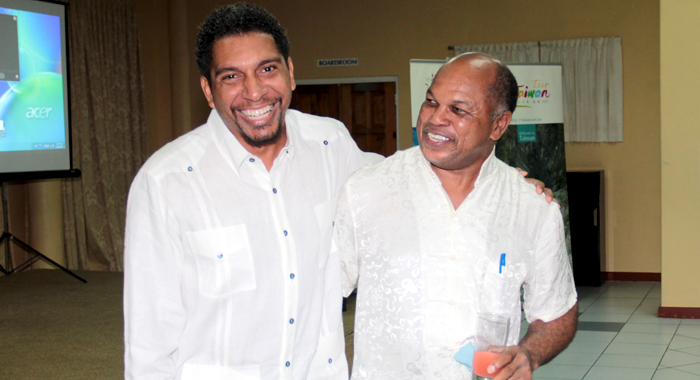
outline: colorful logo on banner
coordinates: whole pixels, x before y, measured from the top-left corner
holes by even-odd
[[[561,74],[561,65],[544,65],[510,64],[508,66],[513,73],[518,83],[518,95],[517,108],[513,115],[512,125],[531,124],[554,124],[563,123],[563,105]]]
[[[517,107],[527,107],[529,108],[534,104],[548,103],[549,99],[551,95],[549,87],[550,83],[544,80],[538,79],[533,79],[529,86],[527,85],[519,85],[518,98],[518,103]]]

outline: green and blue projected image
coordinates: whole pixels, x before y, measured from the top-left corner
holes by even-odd
[[[61,19],[57,16],[0,7],[0,152],[41,150],[66,148],[66,125],[64,109],[64,81],[61,33]]]

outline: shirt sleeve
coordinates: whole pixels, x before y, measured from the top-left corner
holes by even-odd
[[[356,287],[359,273],[359,258],[355,242],[355,232],[352,214],[347,193],[347,186],[344,186],[339,193],[332,246],[332,250],[337,250],[341,261],[342,277],[342,290],[344,298],[349,296]]]
[[[127,205],[124,262],[124,309],[125,379],[174,379],[176,375],[175,360],[178,344],[185,324],[185,312],[181,296],[180,278],[182,271],[182,256],[181,243],[168,226],[174,224],[173,219],[169,220],[164,198],[157,183],[142,170],[137,176],[132,184]]]
[[[534,262],[534,271],[525,286],[525,298],[524,309],[528,321],[541,320],[545,322],[549,322],[560,317],[570,310],[577,302],[577,298],[570,261],[567,253],[563,222],[561,213],[556,205],[549,205],[549,214],[537,238]]]
[[[340,122],[343,133],[343,137],[346,153],[345,151],[346,163],[345,172],[346,178],[364,166],[375,164],[382,161],[386,158],[379,154],[371,152],[365,152],[360,149],[348,131],[348,129]]]

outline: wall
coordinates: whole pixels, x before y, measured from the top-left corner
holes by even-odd
[[[569,0],[546,0],[535,2],[522,2],[514,0],[471,1],[455,0],[427,3],[419,0],[353,1],[344,0],[292,2],[285,0],[263,0],[258,2],[276,15],[289,32],[296,78],[302,79],[386,76],[398,76],[399,122],[399,140],[402,149],[411,145],[411,127],[415,121],[410,118],[409,59],[442,59],[454,55],[446,46],[455,44],[515,42],[608,36],[622,36],[624,71],[624,142],[605,144],[580,143],[567,145],[567,166],[571,169],[604,169],[606,173],[607,256],[602,270],[620,272],[661,272],[661,196],[659,74],[659,2],[655,0],[592,0],[584,2]],[[179,54],[181,72],[189,71],[189,78],[170,82],[172,94],[188,90],[191,114],[178,118],[186,126],[193,127],[205,121],[209,110],[201,93],[193,51],[198,26],[218,3],[210,0],[170,0],[169,5],[186,17],[186,25],[170,24],[178,35],[171,34],[171,45],[189,53],[188,62]],[[323,58],[359,58],[360,66],[338,68],[317,68],[315,60]],[[143,75],[154,75],[154,68],[170,64],[160,58],[156,45],[143,46],[144,60],[153,59]],[[153,149],[176,134],[148,121]],[[147,96],[155,96],[151,86],[168,86],[168,83],[147,82]],[[148,114],[150,119],[159,118],[159,111],[151,109]],[[182,49],[181,41],[186,41],[187,49]]]
[[[662,246],[663,268],[662,307],[700,307],[700,282],[698,253],[700,249],[700,199],[700,130],[697,126],[700,112],[695,96],[700,85],[700,35],[696,29],[700,21],[700,3],[694,0],[661,0],[660,40],[661,44],[660,54],[661,60],[660,76],[662,81],[661,92],[662,181]]]

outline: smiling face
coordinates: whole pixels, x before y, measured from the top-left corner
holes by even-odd
[[[511,112],[505,111],[494,119],[493,115],[497,108],[496,102],[487,96],[495,78],[495,63],[489,59],[477,55],[458,58],[449,62],[438,72],[426,94],[426,99],[421,108],[417,123],[418,140],[423,154],[432,165],[434,169],[451,171],[474,168],[480,169],[482,163],[490,154],[495,143],[505,131],[512,118]]]
[[[294,86],[292,58],[285,62],[271,35],[260,33],[252,33],[243,35],[224,37],[214,43],[211,68],[211,84],[203,75],[200,80],[203,90],[210,107],[215,108],[228,128],[248,150],[283,144],[286,139],[284,121],[285,112],[289,106]]]

